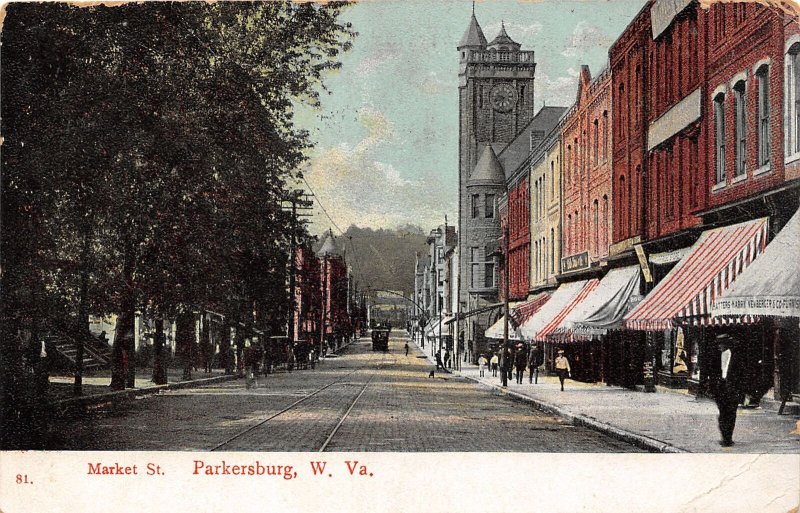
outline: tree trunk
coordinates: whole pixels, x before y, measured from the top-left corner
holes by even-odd
[[[81,277],[79,303],[78,325],[76,331],[76,351],[74,375],[73,396],[82,396],[82,380],[83,368],[84,346],[86,337],[90,336],[89,329],[88,296],[89,263],[90,253],[90,226],[87,224],[83,229],[83,245],[81,253]]]
[[[159,313],[155,318],[154,356],[152,381],[159,385],[168,383],[166,371],[164,364],[164,354],[165,336],[163,326],[163,319]]]
[[[195,333],[193,320],[193,316],[191,312],[183,312],[177,315],[176,324],[176,350],[180,356],[180,358],[183,368],[183,380],[192,380],[192,362]]]

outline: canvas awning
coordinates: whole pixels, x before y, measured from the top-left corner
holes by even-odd
[[[511,310],[510,319],[512,323],[515,327],[519,327],[523,324],[541,308],[550,298],[550,294],[546,292],[543,292],[536,295],[532,298],[524,302],[519,303]]]
[[[767,246],[762,255],[739,276],[729,289],[722,293],[712,307],[711,314],[713,318],[724,318],[730,316],[755,316],[800,317],[800,211],[798,211]]]
[[[574,282],[566,283],[559,286],[537,312],[521,325],[520,332],[525,339],[538,339],[537,335],[539,331],[553,319],[565,307],[576,297],[587,283],[587,279]]]
[[[440,334],[440,322],[442,323],[441,328],[441,336],[447,336],[450,334],[450,330],[448,326],[446,326],[448,320],[449,320],[454,316],[448,315],[444,315],[440,318],[435,318],[431,321],[426,329],[425,333],[427,337],[432,338],[439,338]]]
[[[505,314],[500,319],[485,331],[485,337],[488,338],[501,340],[504,338],[503,333],[504,330]],[[520,341],[522,338],[518,330],[519,329],[514,329],[513,323],[509,322],[508,335],[508,340]]]
[[[733,281],[763,250],[766,244],[768,226],[767,217],[738,224],[704,231],[687,255],[683,257],[659,284],[624,318],[623,326],[630,329],[648,331],[670,329],[681,323],[706,324],[711,323],[710,310],[714,301]]]
[[[544,341],[555,332],[555,330],[563,326],[564,321],[599,285],[599,279],[590,279],[579,291],[538,333],[535,340]]]
[[[598,286],[579,304],[572,311],[553,333],[552,337],[564,340],[580,340],[590,339],[595,336],[605,335],[609,330],[621,327],[623,317],[632,307],[631,303],[640,297],[641,270],[639,266],[630,266],[622,268],[613,269],[600,281]]]

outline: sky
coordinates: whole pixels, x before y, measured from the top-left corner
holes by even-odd
[[[296,120],[298,125],[309,130],[316,145],[304,170],[305,179],[317,198],[310,231],[318,234],[332,227],[335,234],[353,224],[361,227],[394,228],[412,223],[428,231],[447,220],[453,225],[458,219],[458,44],[470,20],[472,0],[373,0],[356,3],[343,14],[358,33],[352,50],[342,56],[342,68],[325,79],[330,94],[323,94],[321,110],[299,105]],[[534,50],[537,65],[534,85],[536,110],[543,106],[570,106],[575,100],[580,64],[588,64],[593,77],[608,64],[608,48],[640,10],[645,0],[524,1],[484,0],[475,3],[475,13],[488,41],[495,38],[503,21],[510,37],[522,45],[522,50]]]

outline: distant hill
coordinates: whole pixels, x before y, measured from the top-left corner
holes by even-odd
[[[422,254],[427,253],[426,234],[419,226],[405,225],[394,230],[363,228],[351,225],[344,234],[336,237],[336,242],[339,249],[344,251],[348,263],[352,268],[354,277],[360,290],[371,289],[402,291],[408,296],[413,295],[415,252]]]

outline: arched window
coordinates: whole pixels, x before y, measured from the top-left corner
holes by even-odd
[[[785,151],[787,156],[800,153],[800,42],[796,42],[790,46],[785,59],[786,70],[785,74],[786,78],[785,91],[786,104],[785,121],[786,132]]]
[[[735,103],[735,125],[736,143],[734,148],[736,157],[735,175],[738,177],[746,174],[746,86],[744,80],[740,80],[733,86]]]
[[[595,256],[599,256],[600,252],[599,225],[599,206],[598,201],[596,198],[593,203],[593,218],[592,222],[593,226],[593,246],[592,251]]]
[[[758,167],[767,166],[770,161],[770,153],[771,147],[770,143],[769,122],[770,113],[769,96],[769,66],[765,64],[756,70],[757,92],[757,140],[757,161]]]
[[[724,183],[726,179],[725,172],[725,93],[719,93],[714,99],[715,133],[715,170],[716,184],[720,184]]]
[[[624,238],[630,237],[632,234],[627,229],[626,211],[630,215],[630,211],[626,208],[630,203],[630,202],[627,196],[626,180],[624,175],[620,175],[619,180],[619,199],[620,197],[619,206],[620,206],[618,215],[619,217],[618,224],[622,232]]]
[[[603,198],[602,213],[602,218],[603,228],[601,231],[602,237],[600,241],[600,254],[608,254],[609,238],[608,222],[609,218],[608,203],[608,196],[604,194]]]

